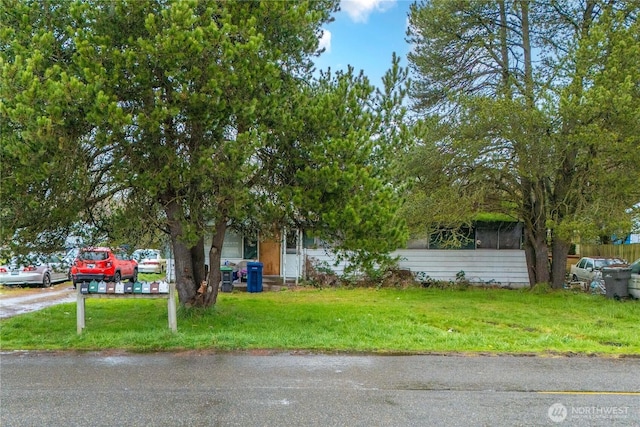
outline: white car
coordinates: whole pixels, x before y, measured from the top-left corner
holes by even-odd
[[[579,281],[589,283],[602,277],[602,267],[621,266],[626,266],[626,263],[622,260],[617,258],[595,257],[582,257],[577,264],[571,266],[571,277],[572,281],[577,282]]]
[[[167,260],[162,257],[160,251],[155,249],[139,249],[133,252],[133,258],[138,261],[138,273],[156,273],[163,274],[166,270]]]
[[[36,255],[32,254],[25,257],[13,257],[9,262],[4,265],[0,266],[0,284],[7,286],[32,285],[40,285],[44,287],[49,287],[53,284],[63,282],[68,280],[68,268],[59,256],[55,255]]]

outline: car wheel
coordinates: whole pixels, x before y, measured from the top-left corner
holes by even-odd
[[[51,279],[49,274],[45,274],[43,278],[43,287],[47,288],[51,286]]]
[[[116,283],[121,281],[121,274],[118,270],[116,273],[115,271],[114,278],[114,282],[116,282]]]
[[[135,283],[137,281],[138,275],[138,270],[136,269],[134,269],[134,272],[132,278],[129,280],[133,283]]]
[[[575,282],[579,281],[576,275],[574,274],[572,277],[572,281]]]

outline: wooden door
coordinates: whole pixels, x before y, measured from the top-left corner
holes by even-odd
[[[263,276],[279,276],[280,274],[281,243],[273,240],[260,241],[259,252],[259,261],[263,263]]]

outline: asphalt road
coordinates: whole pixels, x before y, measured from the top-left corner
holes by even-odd
[[[603,426],[640,426],[640,359],[567,358],[495,356],[401,356],[278,354],[220,354],[191,352],[141,355],[121,353],[54,353],[7,352],[0,354],[0,422],[2,426],[374,426]]]

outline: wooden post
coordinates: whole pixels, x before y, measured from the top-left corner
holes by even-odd
[[[83,329],[85,326],[85,300],[84,296],[81,292],[81,286],[80,282],[77,286],[77,334],[81,334]]]
[[[102,294],[96,293],[82,294],[80,285],[77,286],[77,334],[80,335],[85,327],[85,302],[87,298],[116,299],[123,298],[146,299],[152,299],[165,298],[169,301],[167,302],[168,318],[168,326],[172,332],[177,332],[177,321],[176,298],[176,293],[175,284],[171,283],[169,286],[169,293],[155,294]]]
[[[169,327],[172,332],[177,332],[177,320],[176,305],[175,296],[176,292],[174,283],[170,283],[169,287],[168,310],[168,319]]]

